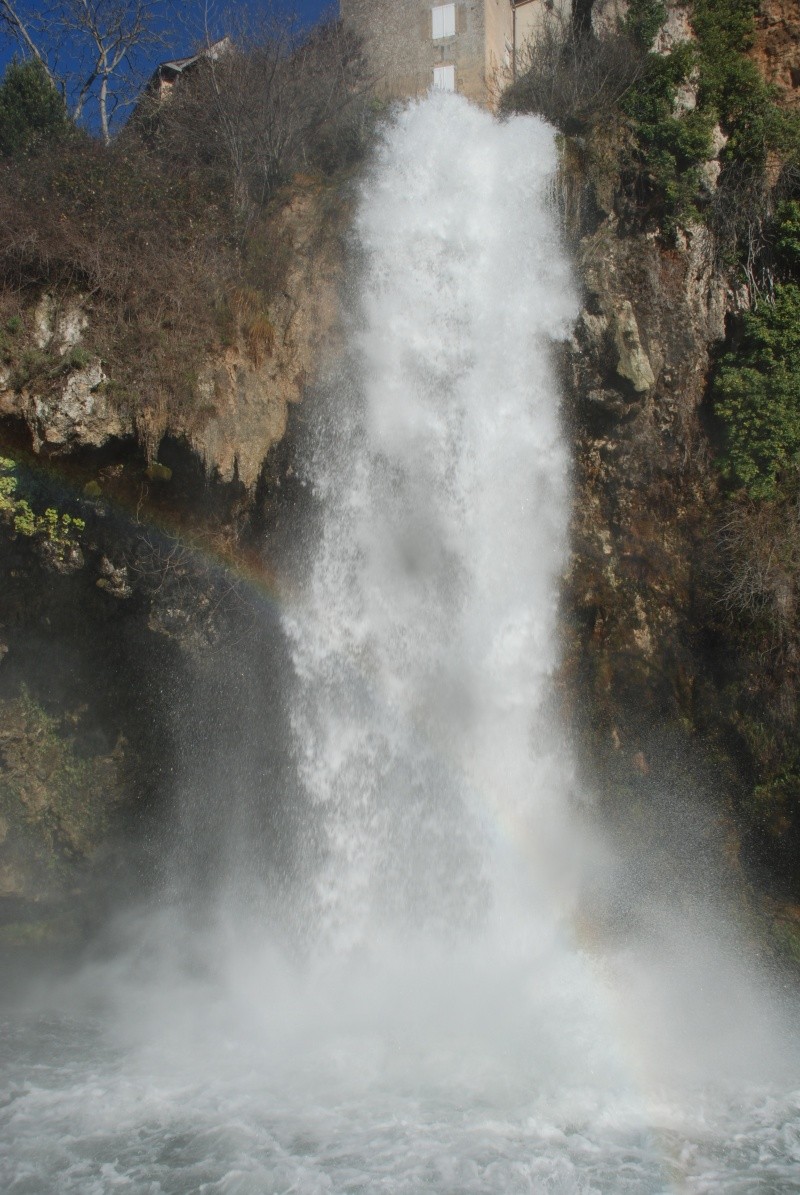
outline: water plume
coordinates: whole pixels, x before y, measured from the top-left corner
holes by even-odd
[[[743,959],[735,936],[719,936],[712,905],[677,906],[639,884],[601,836],[581,793],[552,690],[559,659],[558,592],[566,557],[571,482],[551,345],[568,334],[578,308],[576,289],[550,198],[556,158],[553,131],[533,117],[500,122],[456,97],[439,95],[402,109],[388,128],[363,186],[353,232],[349,348],[324,393],[305,476],[320,511],[296,594],[281,614],[294,677],[287,703],[296,776],[280,794],[224,783],[225,766],[210,767],[208,744],[185,795],[181,832],[198,843],[176,855],[169,900],[115,924],[116,950],[59,989],[59,1021],[13,1022],[4,1131],[13,1145],[0,1166],[8,1190],[108,1191],[315,1192],[636,1192],[794,1189],[800,1153],[800,1096],[783,1013],[769,986]],[[620,888],[639,904],[640,924],[605,937],[584,896]],[[259,863],[259,805],[267,805],[290,825]],[[105,1037],[86,1015],[90,999],[113,1010]],[[199,901],[199,874],[212,856],[218,861]]]
[[[567,334],[576,313],[575,291],[549,199],[555,163],[552,133],[538,121],[520,120],[498,125],[462,101],[438,101],[406,109],[388,134],[356,218],[355,234],[362,258],[350,368],[330,403],[309,476],[324,508],[321,533],[302,599],[286,618],[299,680],[292,717],[301,778],[322,833],[323,864],[314,881],[322,936],[353,945],[390,926],[476,927],[498,901],[514,860],[526,854],[539,883],[548,861],[570,849],[561,825],[571,773],[547,710],[550,679],[558,657],[557,582],[564,565],[569,498],[568,466],[548,345]],[[550,890],[537,912],[548,917],[554,901]]]

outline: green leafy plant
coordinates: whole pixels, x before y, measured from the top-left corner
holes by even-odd
[[[785,201],[778,206],[775,221],[776,227],[774,248],[784,270],[788,272],[800,274],[800,200]]]
[[[72,128],[63,102],[37,58],[23,62],[13,61],[7,68],[0,87],[0,157],[15,157],[30,154],[64,138]]]
[[[645,49],[649,50],[656,35],[666,19],[667,15],[666,4],[661,0],[629,0],[628,9],[625,22],[625,31],[639,43]]]
[[[662,225],[668,233],[678,224],[698,217],[698,201],[700,193],[700,167],[711,155],[711,133],[714,121],[713,114],[701,107],[680,111],[676,107],[678,88],[690,76],[696,61],[695,52],[689,44],[678,45],[669,55],[649,54],[640,78],[622,100],[622,109],[630,120],[636,138],[632,156],[638,178],[637,191],[653,210],[662,214]]]
[[[63,557],[79,544],[80,537],[86,528],[85,520],[49,506],[40,513],[36,513],[27,498],[18,497],[19,476],[17,463],[10,458],[0,457],[0,516],[11,523],[16,534],[29,538],[38,538],[55,549],[57,555]]]
[[[774,301],[761,300],[752,312],[745,313],[741,319],[742,336],[740,345],[725,355],[715,375],[712,390],[715,412],[722,422],[724,431],[724,449],[720,462],[726,477],[744,487],[753,498],[775,498],[781,484],[796,484],[800,450],[800,286],[792,282],[776,286]]]

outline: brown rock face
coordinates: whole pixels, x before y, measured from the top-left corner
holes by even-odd
[[[200,456],[209,472],[225,483],[236,479],[252,492],[270,449],[282,439],[287,429],[289,405],[298,402],[338,339],[338,289],[341,261],[336,238],[326,234],[325,219],[320,210],[320,194],[307,192],[296,195],[281,213],[281,235],[294,247],[283,291],[273,300],[261,344],[238,343],[220,356],[209,359],[198,381],[198,422],[188,430],[188,440]]]
[[[149,457],[154,458],[165,434],[186,441],[200,458],[208,475],[224,483],[238,481],[251,496],[270,450],[285,436],[290,405],[299,401],[338,339],[338,289],[341,260],[339,234],[347,207],[340,200],[332,220],[329,195],[322,187],[300,181],[273,220],[275,240],[289,264],[267,310],[239,319],[229,345],[210,352],[204,363],[186,362],[187,370],[199,364],[193,402],[178,413],[139,401],[143,396],[132,393],[121,402],[116,393],[113,367],[86,352],[81,343],[90,323],[81,295],[57,302],[46,292],[37,297],[26,318],[32,345],[41,360],[40,368],[27,379],[8,368],[0,368],[0,415],[26,423],[34,452],[48,457],[66,456],[121,440],[138,440]]]
[[[756,19],[756,40],[752,51],[752,55],[765,79],[779,88],[785,103],[793,107],[800,107],[800,5],[797,0],[761,0],[760,9]]]
[[[690,620],[692,549],[703,515],[703,492],[709,484],[698,419],[712,344],[724,337],[725,288],[714,270],[707,232],[698,226],[678,248],[666,249],[648,236],[620,236],[612,217],[581,243],[582,271],[586,289],[586,306],[578,324],[572,352],[573,390],[578,436],[578,493],[575,505],[574,559],[569,592],[580,631],[575,647],[575,668],[589,668],[596,707],[592,733],[604,740],[597,748],[637,758],[652,724],[684,716],[693,668],[681,626]]]

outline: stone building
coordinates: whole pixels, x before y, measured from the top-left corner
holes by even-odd
[[[520,49],[549,13],[569,18],[572,0],[456,0],[444,4],[423,0],[340,0],[342,20],[362,37],[368,62],[375,80],[375,92],[387,98],[404,98],[423,94],[432,88],[460,92],[472,100],[491,106],[505,85],[512,80]]]
[[[233,44],[228,35],[198,50],[196,54],[186,57],[167,61],[159,64],[150,79],[145,90],[145,96],[160,103],[169,98],[177,84],[184,78],[188,76],[204,61],[215,61],[232,50]]]

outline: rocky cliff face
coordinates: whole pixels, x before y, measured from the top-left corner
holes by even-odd
[[[259,321],[238,320],[229,346],[212,351],[197,372],[194,401],[178,414],[117,397],[113,368],[83,348],[92,317],[90,299],[80,294],[57,297],[44,290],[29,304],[20,336],[30,342],[25,352],[47,356],[47,367],[28,372],[0,367],[0,419],[16,420],[27,429],[33,453],[44,458],[68,457],[129,439],[153,459],[165,435],[182,441],[198,456],[208,477],[223,483],[238,482],[252,496],[271,449],[285,437],[290,407],[301,400],[305,387],[313,382],[315,368],[337,335],[340,254],[336,234],[343,217],[340,204],[333,221],[330,194],[312,183],[301,182],[284,199],[272,230],[287,264],[281,286]]]
[[[707,226],[691,222],[671,238],[621,215],[613,184],[573,152],[565,168],[573,190],[581,191],[583,218],[574,225],[577,269],[584,288],[584,306],[565,360],[569,420],[575,443],[576,485],[572,562],[565,588],[566,693],[590,782],[623,839],[657,848],[683,825],[687,832],[670,866],[685,847],[685,873],[702,873],[713,857],[752,884],[750,903],[770,923],[778,945],[799,957],[797,809],[790,782],[763,787],[768,740],[775,772],[796,709],[795,665],[752,643],[725,605],[718,577],[725,567],[726,529],[731,518],[716,465],[707,396],[711,368],[744,297],[734,268],[722,264]],[[787,104],[796,103],[797,5],[767,0],[761,7],[754,56],[768,78],[781,86]],[[670,4],[668,24],[685,26],[685,6]],[[712,159],[705,174],[712,189],[720,168]],[[600,4],[597,13],[607,21],[610,5]]]
[[[725,335],[725,312],[732,295],[715,267],[708,233],[699,226],[687,234],[680,246],[666,249],[654,237],[621,234],[613,215],[580,240],[578,263],[585,286],[585,303],[568,356],[570,414],[576,447],[576,491],[572,560],[566,591],[569,688],[576,702],[574,714],[593,774],[600,775],[613,812],[625,819],[638,790],[646,806],[659,788],[665,800],[678,772],[687,777],[706,749],[698,719],[699,692],[713,683],[697,610],[698,577],[713,533],[717,480],[711,467],[701,416],[711,353]]]
[[[793,107],[800,106],[800,10],[795,0],[761,0],[756,21],[756,40],[751,54],[766,80],[778,87],[786,104]]]
[[[281,202],[271,229],[284,257],[280,282],[267,311],[249,312],[245,291],[227,345],[209,353],[195,376],[195,401],[177,414],[119,398],[111,365],[86,350],[94,308],[86,295],[31,294],[22,318],[13,324],[14,364],[0,368],[0,428],[13,460],[0,451],[0,570],[4,578],[0,606],[0,946],[72,939],[99,915],[106,897],[118,901],[154,876],[160,852],[151,847],[168,833],[172,797],[220,731],[219,688],[235,677],[224,703],[233,734],[262,707],[242,694],[257,672],[262,700],[274,667],[275,635],[266,646],[254,632],[273,617],[261,594],[274,589],[273,566],[266,543],[292,505],[290,416],[338,338],[341,230],[346,222],[347,197],[300,179]],[[236,767],[257,773],[252,784],[264,784],[261,740],[255,727]]]

